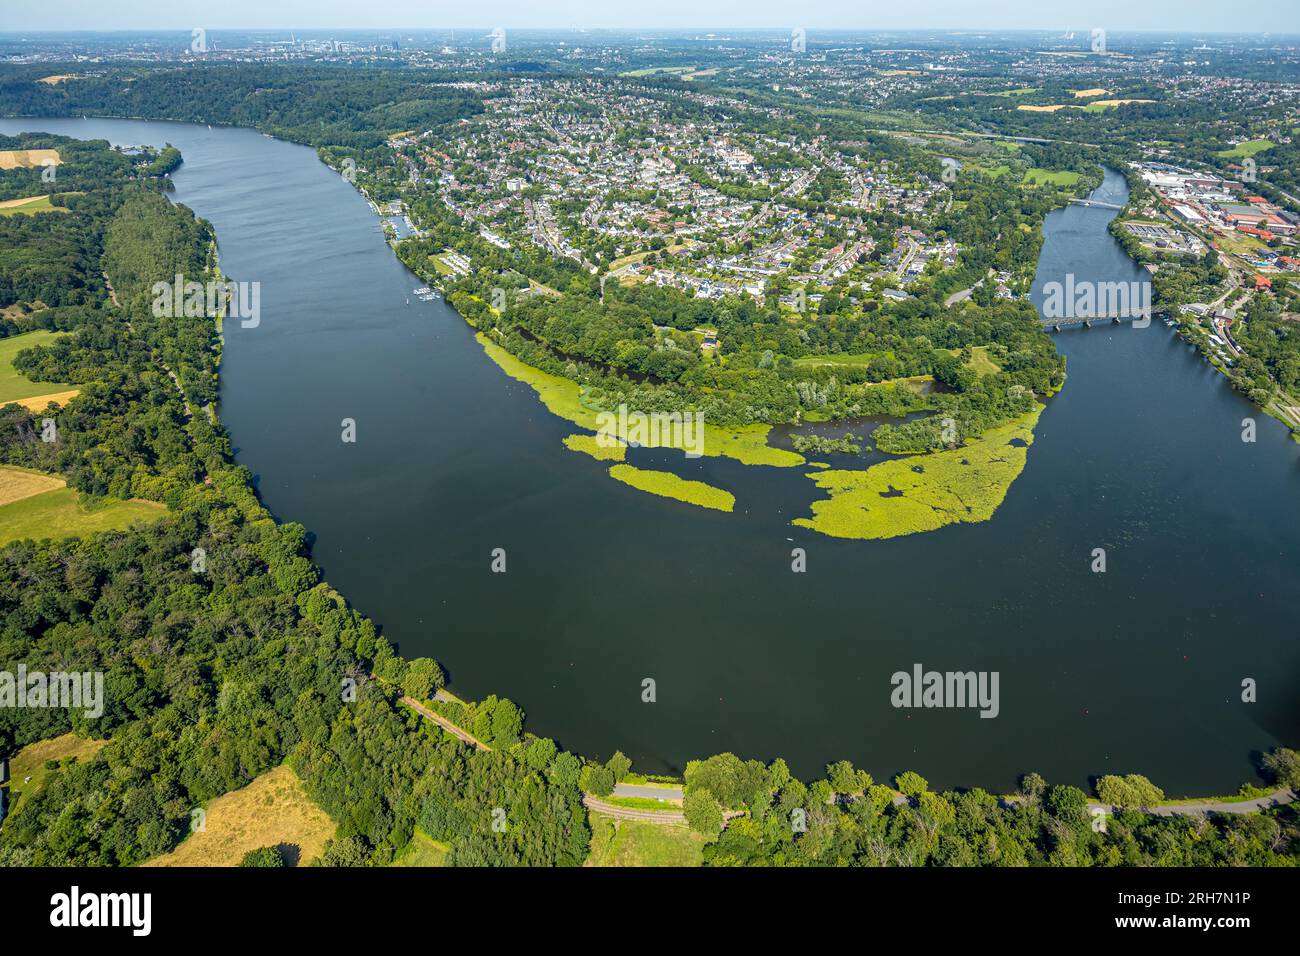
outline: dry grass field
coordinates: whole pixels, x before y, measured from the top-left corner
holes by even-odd
[[[57,151],[53,149],[35,149],[33,150],[0,150],[0,169],[29,168],[48,165],[60,165],[62,161]]]
[[[145,862],[144,866],[238,866],[246,853],[266,846],[285,845],[296,848],[298,866],[306,865],[318,857],[336,829],[335,824],[307,795],[300,780],[288,765],[282,765],[258,777],[245,787],[212,800],[206,807],[205,830],[190,835],[174,851]],[[293,859],[292,849],[287,858]]]
[[[11,466],[0,466],[0,506],[65,486],[64,480],[58,477],[40,472]]]

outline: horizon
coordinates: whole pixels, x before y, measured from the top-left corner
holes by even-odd
[[[990,31],[1024,33],[1101,29],[1117,33],[1280,35],[1300,35],[1300,8],[1269,10],[1265,29],[1241,30],[1237,11],[1206,1],[1155,0],[1139,6],[1120,0],[1102,0],[1089,6],[1085,19],[1076,4],[1007,0],[991,9],[974,10],[960,0],[935,0],[922,11],[908,9],[868,13],[840,0],[821,0],[792,17],[786,6],[769,0],[715,0],[708,4],[667,0],[654,11],[613,9],[580,0],[563,0],[551,5],[543,20],[534,6],[521,0],[498,0],[476,7],[471,18],[458,11],[436,11],[419,2],[397,0],[386,5],[390,22],[380,25],[364,22],[365,12],[339,0],[308,4],[294,0],[270,10],[254,0],[232,0],[216,12],[208,5],[185,0],[157,13],[146,0],[123,0],[107,11],[85,0],[56,1],[14,0],[0,33],[165,32],[202,26],[211,30],[475,30],[488,23],[518,30],[583,31],[751,31],[788,30],[795,27],[832,32]]]

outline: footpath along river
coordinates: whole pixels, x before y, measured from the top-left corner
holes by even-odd
[[[1251,776],[1259,750],[1300,742],[1300,507],[1300,449],[1161,324],[1065,330],[1054,339],[1068,359],[1069,382],[1042,414],[1026,468],[991,521],[886,541],[839,541],[788,525],[816,495],[799,469],[752,468],[716,457],[690,461],[638,450],[633,464],[666,467],[735,492],[734,515],[646,495],[610,479],[602,466],[560,444],[575,428],[546,412],[531,389],[501,374],[449,307],[410,295],[419,282],[394,257],[368,204],[309,150],[248,131],[137,120],[0,120],[0,131],[40,130],[125,144],[175,144],[185,155],[173,196],[216,225],[225,272],[261,284],[261,324],[253,330],[227,324],[221,415],[268,508],[314,533],[316,558],[330,581],[408,654],[437,656],[460,696],[508,695],[527,710],[529,729],[593,757],[623,749],[643,772],[679,771],[686,760],[726,750],[766,760],[781,755],[803,777],[845,757],[881,778],[913,768],[938,785],[1008,790],[1025,770],[1081,786],[1094,774],[1142,772],[1174,795],[1230,792]],[[1036,287],[1072,271],[1077,277],[1128,281],[1138,272],[1105,230],[1114,211],[1073,206],[1050,214]],[[999,671],[1000,707],[994,720],[970,710],[894,709],[889,676],[920,663],[927,669]],[[1111,173],[1097,197],[1122,203],[1123,180]],[[808,573],[790,573],[792,547],[807,549]],[[508,573],[489,572],[492,549],[507,549]],[[1258,442],[1240,441],[1242,418],[1258,419]],[[1259,703],[1241,702],[1242,679],[1258,680]],[[357,420],[357,444],[340,442],[341,419]],[[1092,550],[1107,549],[1107,573],[1091,573]],[[656,680],[657,702],[642,702],[643,679]]]

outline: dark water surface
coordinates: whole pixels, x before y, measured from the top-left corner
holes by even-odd
[[[766,759],[781,755],[803,776],[846,757],[881,778],[910,767],[937,784],[1008,788],[1027,769],[1080,786],[1094,773],[1144,772],[1173,795],[1229,791],[1251,776],[1258,750],[1299,739],[1300,449],[1157,320],[1144,330],[1108,325],[1057,334],[1070,379],[1042,416],[1026,468],[991,521],[883,542],[838,541],[788,525],[818,493],[797,469],[750,468],[731,462],[633,451],[630,461],[710,481],[737,494],[735,514],[708,511],[639,493],[605,476],[604,467],[560,445],[575,428],[547,413],[528,388],[502,375],[450,308],[409,295],[420,283],[393,257],[365,200],[307,150],[240,129],[110,120],[0,120],[2,132],[36,129],[127,144],[173,142],[185,155],[173,196],[216,225],[226,273],[262,285],[260,328],[227,327],[221,415],[268,508],[316,534],[315,556],[329,579],[410,655],[436,655],[463,696],[507,695],[527,709],[529,728],[590,756],[622,749],[649,773],[723,750]],[[1037,281],[1141,276],[1104,229],[1112,211],[1073,207],[1051,214]],[[1000,671],[1000,716],[981,720],[973,710],[900,710],[890,706],[890,674],[918,663],[937,670]],[[790,549],[807,548],[808,573],[790,573]],[[1098,198],[1122,199],[1123,181],[1110,174]],[[1259,681],[1259,703],[1240,702],[1241,680]],[[1239,440],[1244,416],[1258,419],[1258,443]],[[509,572],[490,574],[490,553],[505,547]],[[357,444],[340,442],[342,418],[357,420]],[[1093,548],[1107,549],[1107,573],[1090,572]],[[645,677],[657,681],[657,703],[640,701]]]

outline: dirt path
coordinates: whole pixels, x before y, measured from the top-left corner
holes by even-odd
[[[598,812],[615,818],[641,820],[661,824],[685,824],[685,815],[680,811],[662,811],[634,809],[622,807],[607,803],[589,794],[584,794],[583,803],[589,810]]]
[[[446,718],[438,714],[419,701],[409,696],[404,695],[400,701],[424,717],[434,722],[457,738],[479,750],[486,751],[491,750],[490,747],[453,723]]]

